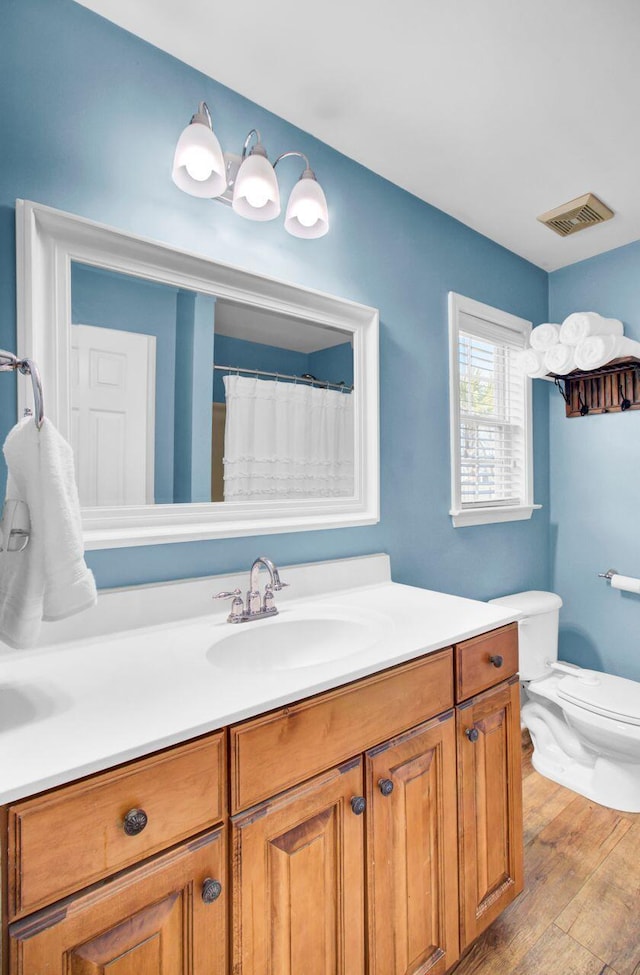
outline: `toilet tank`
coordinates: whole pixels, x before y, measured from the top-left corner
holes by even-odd
[[[500,605],[523,614],[518,623],[519,633],[519,667],[521,680],[530,680],[543,676],[546,671],[546,661],[556,661],[558,656],[558,641],[559,611],[563,601],[557,594],[544,591],[526,591],[489,600],[490,603]]]

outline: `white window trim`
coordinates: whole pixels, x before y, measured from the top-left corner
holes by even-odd
[[[532,323],[516,316],[453,292],[449,292],[449,326],[450,412],[451,484],[451,506],[450,513],[454,527],[462,527],[531,519],[532,512],[542,506],[533,502],[533,445],[532,422],[532,382],[530,378],[525,379],[525,491],[524,504],[512,505],[463,508],[461,500],[460,469],[460,444],[459,343],[460,317],[462,313],[508,328],[522,335],[528,340],[532,327]]]

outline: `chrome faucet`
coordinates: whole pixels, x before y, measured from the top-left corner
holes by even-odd
[[[273,593],[284,589],[288,584],[281,581],[277,567],[268,557],[260,556],[254,560],[250,572],[249,590],[246,595],[246,608],[243,602],[240,589],[216,594],[213,598],[232,598],[231,612],[228,617],[228,623],[240,623],[276,615],[278,611],[275,605]],[[259,575],[261,567],[265,567],[269,573],[270,580],[265,586],[264,594],[262,597],[259,590]]]

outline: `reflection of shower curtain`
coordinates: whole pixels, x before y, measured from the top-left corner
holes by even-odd
[[[225,432],[224,463],[225,500],[232,501],[345,497],[353,494],[353,396],[347,393],[298,384],[229,375],[224,377],[227,410]]]

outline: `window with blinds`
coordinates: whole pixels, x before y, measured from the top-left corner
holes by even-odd
[[[519,354],[525,346],[530,324],[505,313],[457,295],[450,295],[452,422],[451,427],[452,471],[452,514],[455,525],[477,524],[530,517],[533,506],[531,502],[531,425],[529,395],[530,382],[521,370]]]

